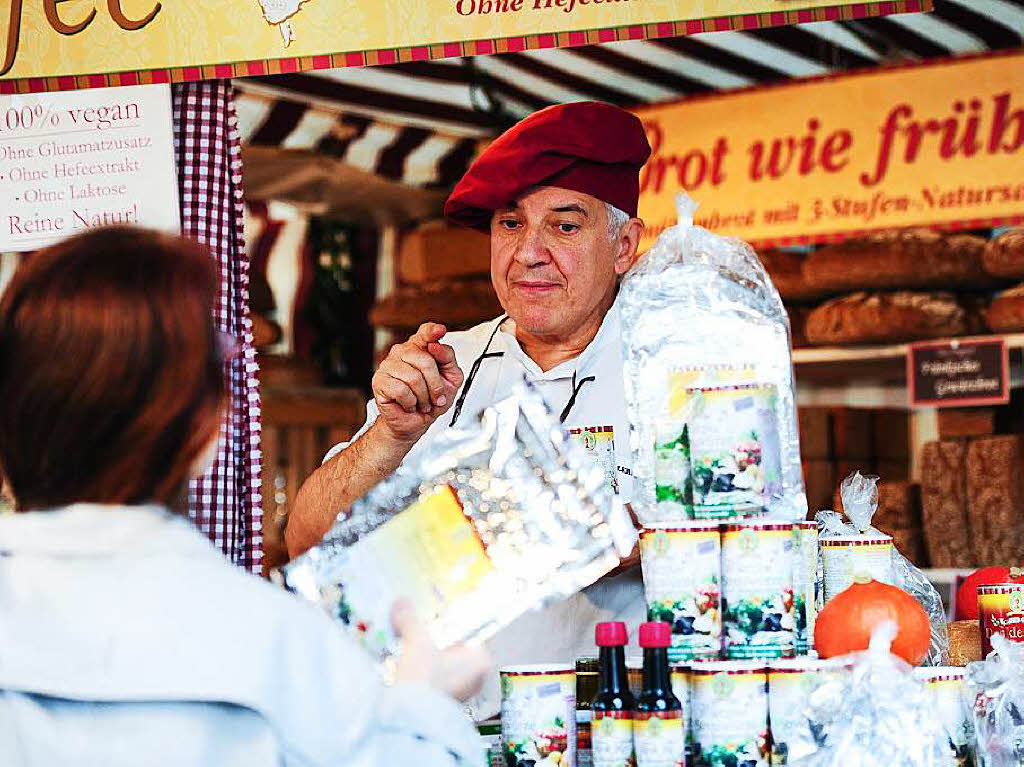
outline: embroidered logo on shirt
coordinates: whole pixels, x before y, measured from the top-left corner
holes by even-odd
[[[586,426],[570,429],[569,432],[592,459],[602,467],[609,486],[617,494],[619,493],[618,470],[615,453],[614,434],[614,426]]]

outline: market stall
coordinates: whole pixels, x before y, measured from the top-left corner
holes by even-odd
[[[808,520],[806,453],[814,434],[796,404],[825,396],[798,390],[801,361],[780,296],[787,276],[796,278],[796,301],[816,301],[859,288],[923,288],[912,266],[898,284],[849,283],[853,249],[766,257],[718,235],[735,234],[764,249],[837,240],[889,227],[989,228],[1024,218],[1020,197],[985,199],[986,213],[965,216],[954,202],[917,216],[924,204],[849,201],[849,212],[807,220],[802,193],[839,183],[814,173],[862,172],[873,187],[892,169],[896,137],[909,166],[930,133],[943,161],[971,159],[983,108],[948,85],[991,88],[986,167],[961,171],[1008,188],[1017,183],[1024,118],[1016,101],[1019,53],[878,74],[938,79],[920,88],[922,120],[912,124],[913,104],[882,123],[869,121],[880,97],[851,98],[841,78],[793,86],[828,89],[804,102],[837,115],[858,104],[863,135],[882,125],[883,148],[873,165],[854,160],[857,132],[805,112],[782,85],[736,95],[764,102],[735,106],[718,97],[641,108],[655,153],[642,182],[649,254],[623,283],[628,409],[637,447],[636,501],[648,623],[636,630],[646,657],[631,704],[623,625],[598,628],[599,660],[570,658],[557,667],[504,669],[499,759],[510,765],[599,763],[608,744],[648,765],[706,765],[833,764],[835,740],[869,750],[878,742],[847,726],[860,715],[915,736],[892,752],[910,764],[947,764],[970,757],[979,739],[992,754],[1014,735],[996,716],[1007,697],[997,661],[975,679],[993,720],[970,724],[963,670],[947,669],[951,641],[959,660],[978,659],[982,640],[1011,657],[993,633],[1014,637],[1019,573],[991,573],[976,591],[981,627],[948,628],[942,598],[904,554],[921,541],[910,488],[877,490],[854,474],[834,505],[846,512]],[[678,20],[663,6],[648,19],[636,4],[622,5],[614,27],[597,27],[596,5],[555,3],[554,12],[589,19],[554,23],[543,35],[520,20],[552,3],[456,3],[454,14],[473,18],[449,43],[417,44],[407,30],[431,25],[418,15],[399,31],[351,28],[343,40],[323,41],[331,4],[322,0],[285,11],[260,3],[267,28],[255,43],[241,35],[193,43],[214,52],[199,58],[173,34],[154,50],[132,49],[115,75],[99,60],[74,72],[18,55],[18,35],[9,35],[1,86],[9,94],[74,87],[201,80],[174,88],[182,230],[210,244],[223,268],[223,328],[250,345],[246,300],[248,263],[241,247],[242,187],[254,201],[283,200],[313,210],[371,217],[390,228],[428,218],[485,141],[522,114],[552,100],[550,86],[619,103],[653,102],[842,69],[1021,44],[1024,14],[1014,2],[937,2],[936,15],[867,21],[863,16],[920,9],[929,3],[838,4],[827,10],[802,2],[746,12],[724,2],[718,20]],[[573,594],[616,566],[634,543],[630,518],[608,495],[607,482],[538,402],[524,393],[457,432],[413,473],[396,473],[360,501],[355,513],[281,576],[290,588],[325,606],[384,662],[396,649],[379,596],[389,562],[421,591],[441,644],[491,635],[533,605]],[[222,454],[222,475],[195,489],[193,514],[240,564],[255,567],[259,553],[256,367],[248,349],[232,370],[236,405]],[[973,528],[976,564],[999,564],[1017,551],[1019,487],[1004,480],[994,496],[970,490],[970,466],[1002,461],[1013,478],[1020,438],[973,442],[959,459],[940,443],[937,458],[966,467],[959,473],[935,469],[936,482],[956,476],[955,489],[927,488],[925,512],[954,533]],[[431,305],[430,227],[402,249],[399,269],[425,313],[456,303],[465,325],[494,308],[485,295],[438,290]],[[975,249],[981,266],[951,276],[969,290],[989,290],[995,278],[1024,276],[993,268],[1004,241]],[[841,459],[850,413],[831,410],[823,420],[833,492]],[[465,105],[395,94],[403,77],[465,89]],[[467,240],[442,279],[480,285],[480,241]],[[451,547],[425,566],[412,542],[422,519]],[[228,83],[201,78],[258,77],[238,84],[247,178],[240,178],[238,137]],[[918,235],[914,243],[895,238],[905,262],[948,245],[947,235]],[[58,28],[16,5],[9,32],[25,26],[32,41]],[[526,49],[630,39],[631,48],[580,47],[576,53],[531,53]],[[382,325],[412,327],[408,304],[376,307]],[[846,322],[825,319],[823,341],[863,343],[880,338],[841,335]],[[896,630],[857,619],[873,600],[888,609]],[[87,21],[65,35],[71,55],[85,56]],[[125,34],[143,33],[160,7],[143,20],[112,16]],[[255,58],[269,38],[295,52],[295,58]],[[498,52],[477,67],[426,59]],[[736,156],[750,158],[748,187],[734,191]],[[875,249],[860,269],[867,281],[888,266]],[[175,20],[181,29],[207,30],[193,7]],[[674,202],[681,189],[701,199],[697,217]],[[867,649],[868,639],[877,645],[869,655],[823,665],[819,659]],[[869,361],[910,353],[886,348],[852,352]],[[936,724],[923,721],[942,696],[954,701]],[[965,336],[975,328],[965,320],[929,337]],[[834,282],[803,284],[816,260]],[[392,69],[338,72],[331,67],[396,63]],[[898,701],[880,698],[872,678],[890,682]],[[307,439],[295,450],[308,465],[319,446]],[[890,653],[897,656],[943,669],[912,672]],[[507,29],[480,20],[493,12],[515,20]],[[931,171],[937,184],[955,163],[936,161]],[[917,168],[900,170],[917,185],[932,183]],[[663,127],[661,114],[686,123],[687,131]],[[1008,396],[1011,373],[1005,368],[997,396]],[[948,497],[966,486],[967,504],[949,504]],[[730,37],[689,39],[677,36],[698,31]],[[814,27],[753,30],[798,21]],[[989,64],[997,74],[958,71]],[[45,123],[54,110],[28,108]],[[928,113],[940,93],[945,111]],[[680,333],[695,324],[715,332]]]

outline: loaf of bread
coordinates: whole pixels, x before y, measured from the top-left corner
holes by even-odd
[[[807,319],[805,330],[808,340],[813,344],[887,343],[947,337],[977,332],[979,322],[950,293],[912,293],[908,292],[878,293],[861,292],[828,301],[810,313]]]
[[[984,314],[986,324],[992,332],[1016,332],[1024,330],[1024,283],[998,294],[994,297]]]
[[[1018,561],[1024,546],[1024,458],[1024,444],[1020,436],[996,436],[976,439],[969,443],[966,465],[969,525],[979,565],[1003,565]]]
[[[827,295],[819,289],[810,286],[803,274],[803,265],[806,255],[779,250],[766,250],[758,253],[758,256],[783,300],[787,302],[802,302],[813,301]]]
[[[948,623],[950,666],[963,667],[972,662],[982,660],[980,624],[977,620],[963,620]]]
[[[966,461],[967,445],[965,441],[948,440],[927,443],[921,450],[921,486],[924,539],[930,561],[934,567],[973,567],[979,564],[975,555],[968,519],[967,474]]]
[[[375,326],[395,329],[407,335],[422,323],[429,321],[445,324],[449,330],[468,327],[498,316],[502,310],[489,279],[460,281],[456,280],[426,284],[415,288],[402,288],[377,302],[371,309],[369,317],[370,323]]]
[[[968,288],[984,288],[993,284],[992,277],[985,272],[981,261],[986,242],[981,238],[969,235],[945,235],[925,228],[882,232],[824,247],[809,255],[803,265],[802,275],[810,288],[833,293],[860,290],[909,288],[916,289],[963,287]]]
[[[984,269],[990,274],[998,277],[1019,279],[1024,277],[1024,227],[1010,230],[987,243],[982,256]]]

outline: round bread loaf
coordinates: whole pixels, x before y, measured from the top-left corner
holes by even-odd
[[[803,273],[803,266],[806,256],[802,254],[773,249],[759,252],[758,256],[783,300],[789,302],[804,302],[819,299],[827,295],[820,290],[809,285]]]
[[[811,289],[828,292],[877,289],[978,288],[991,287],[994,279],[983,269],[982,258],[986,243],[984,239],[970,235],[947,235],[928,229],[910,229],[882,232],[824,247],[809,255],[803,265],[803,276]]]
[[[860,292],[831,300],[811,312],[806,321],[805,334],[812,344],[890,343],[962,335],[976,331],[976,324],[968,311],[950,293],[913,293],[909,292],[875,293]]]
[[[1011,289],[997,294],[985,312],[985,320],[989,329],[994,332],[1013,332],[1024,331],[1024,283]]]
[[[983,255],[983,266],[988,273],[997,277],[1012,278],[1024,278],[1024,226],[1006,232],[987,243]]]

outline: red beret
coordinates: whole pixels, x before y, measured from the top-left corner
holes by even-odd
[[[491,143],[469,168],[448,199],[444,211],[446,217],[455,224],[488,231],[493,211],[509,206],[531,188],[537,186],[553,186],[587,194],[609,203],[632,216],[636,216],[639,193],[639,172],[650,156],[651,150],[641,120],[623,109],[599,102],[575,102],[546,108],[525,118]]]

